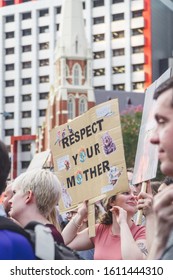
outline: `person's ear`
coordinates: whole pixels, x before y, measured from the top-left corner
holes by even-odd
[[[33,196],[33,193],[30,189],[27,193],[26,199],[26,203],[28,203],[32,200]]]

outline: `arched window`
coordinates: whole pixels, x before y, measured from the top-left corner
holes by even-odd
[[[80,115],[87,111],[88,107],[88,105],[86,97],[81,97],[79,100],[79,115]]]
[[[66,66],[66,75],[67,79],[69,75],[69,68],[67,64]]]
[[[87,66],[85,66],[85,71],[84,69],[85,73],[84,71],[85,78],[85,81],[87,81]]]
[[[72,119],[71,120],[75,117],[75,98],[73,96],[69,96],[68,99],[68,119]]]
[[[81,69],[79,65],[80,64],[76,64],[73,69],[73,84],[76,85],[80,85],[81,83]]]

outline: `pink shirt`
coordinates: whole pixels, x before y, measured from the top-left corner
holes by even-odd
[[[118,235],[113,235],[111,230],[112,226],[113,225],[109,225],[100,224],[96,225],[96,236],[92,238],[91,239],[94,244],[95,248],[94,256],[94,260],[122,260],[121,251],[120,236]],[[137,226],[133,223],[130,229],[133,237],[135,241],[141,239],[145,239],[145,227],[143,226]]]

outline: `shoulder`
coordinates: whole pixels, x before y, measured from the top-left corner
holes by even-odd
[[[46,224],[45,226],[50,228],[52,233],[52,235],[54,239],[58,244],[63,243],[64,245],[64,241],[63,238],[61,234],[56,228],[53,224]]]
[[[0,249],[1,247],[0,254],[0,259],[3,260],[31,260],[35,259],[33,249],[30,243],[26,238],[26,237],[22,235],[19,233],[8,230],[0,230]]]
[[[94,242],[95,239],[98,239],[103,237],[104,236],[109,234],[109,232],[110,226],[103,224],[96,224],[95,226],[95,230],[96,234],[95,237],[93,237],[90,239]]]
[[[145,226],[138,226],[133,223],[132,227],[130,229],[133,236],[135,240],[140,239],[145,239],[145,232],[146,234]]]

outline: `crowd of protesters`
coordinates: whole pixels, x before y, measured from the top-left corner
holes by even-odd
[[[60,183],[56,175],[51,170],[40,169],[24,172],[8,184],[7,180],[10,170],[10,162],[5,144],[0,140],[0,194],[3,194],[2,201],[0,207],[0,259],[35,259],[35,255],[32,247],[28,240],[18,232],[12,232],[4,226],[6,220],[22,229],[33,221],[43,224],[50,229],[55,242],[64,244],[82,254],[83,259],[106,260],[114,260],[173,259],[173,159],[173,78],[170,78],[155,90],[154,97],[156,104],[154,110],[154,116],[156,123],[156,128],[152,134],[150,141],[153,145],[157,145],[160,163],[160,168],[165,177],[164,182],[147,182],[147,189],[145,193],[141,189],[141,184],[136,185],[132,185],[133,168],[127,169],[127,173],[129,182],[129,189],[112,196],[108,197],[101,203],[103,211],[95,224],[95,236],[90,238],[88,223],[88,202],[84,201],[75,211],[69,211],[63,219],[57,212],[58,203],[61,197],[61,188]],[[136,215],[140,210],[143,214],[143,219],[140,225],[136,224]],[[60,218],[63,225],[59,226]]]

